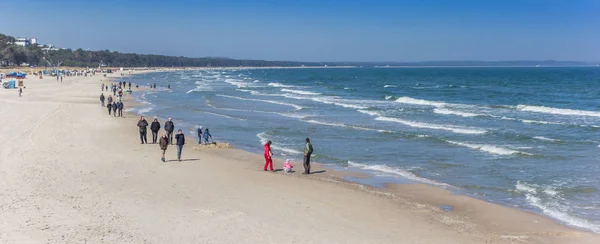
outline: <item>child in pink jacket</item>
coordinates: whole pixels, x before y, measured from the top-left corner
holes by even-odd
[[[293,166],[290,162],[290,161],[291,160],[287,159],[284,164],[283,167],[284,172],[287,173],[291,173]]]

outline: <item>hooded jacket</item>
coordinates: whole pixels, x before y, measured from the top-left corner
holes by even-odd
[[[156,132],[160,130],[160,123],[158,121],[154,121],[152,122],[150,127],[151,131]]]

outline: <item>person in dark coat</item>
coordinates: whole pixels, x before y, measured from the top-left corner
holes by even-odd
[[[151,124],[150,128],[152,132],[152,142],[153,144],[157,143],[157,139],[158,133],[160,129],[160,124],[156,117]]]
[[[113,112],[113,116],[115,116],[116,118],[117,114],[116,111],[117,113],[117,106],[116,102],[113,102],[112,106]]]
[[[103,102],[105,102],[105,98],[102,92],[100,98],[101,104],[102,105],[100,106],[105,107],[105,103]]]
[[[118,110],[118,116],[121,117],[122,117],[122,112],[124,108],[124,105],[122,101],[119,101],[118,104],[117,108]]]
[[[181,161],[181,155],[183,146],[185,143],[185,138],[184,134],[183,134],[181,129],[179,129],[177,135],[175,136],[177,149],[177,157],[178,161]]]
[[[148,123],[147,122],[143,116],[142,115],[140,119],[137,124],[137,125],[139,128],[141,144],[147,143],[147,137],[146,135]]]
[[[129,90],[131,90],[131,82],[128,82]]]
[[[106,107],[107,107],[108,111],[109,117],[111,116],[112,106],[113,105],[109,102]]]
[[[164,128],[167,133],[168,138],[170,143],[173,144],[173,134],[172,136],[174,129],[174,122],[173,124],[171,117],[170,119],[169,117],[167,122],[165,122]]]
[[[309,138],[306,138],[305,143],[306,141],[304,152],[304,162],[303,164],[305,171],[303,174],[310,174],[310,159],[313,152],[313,147],[311,143]]]

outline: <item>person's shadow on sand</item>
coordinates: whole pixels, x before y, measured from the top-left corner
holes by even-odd
[[[181,162],[192,161],[198,161],[201,159],[185,159],[181,160]],[[177,160],[168,160],[165,162],[180,162]]]

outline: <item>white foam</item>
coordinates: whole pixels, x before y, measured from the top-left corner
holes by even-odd
[[[519,151],[509,149],[495,146],[494,145],[480,144],[474,144],[459,142],[452,141],[446,140],[448,143],[473,149],[483,151],[491,154],[504,155],[512,155],[516,154],[531,155],[531,154]]]
[[[395,88],[398,86],[394,85],[385,85],[382,87],[387,88]]]
[[[554,139],[541,136],[535,136],[532,138],[539,140],[548,141],[557,142],[561,141],[558,139]]]
[[[216,96],[224,97],[229,98],[241,100],[250,101],[256,101],[274,104],[289,106],[293,107],[297,110],[299,110],[303,108],[304,107],[295,104],[285,103],[276,101],[266,100],[256,99],[244,98],[232,96],[217,94]]]
[[[431,106],[440,107],[448,105],[448,104],[443,102],[431,101],[419,99],[417,99],[409,97],[401,97],[397,99],[396,98],[396,102],[408,104],[418,105],[422,105]]]
[[[277,96],[282,96],[288,98],[299,100],[309,100],[326,104],[329,104],[347,108],[360,109],[367,109],[368,107],[360,105],[354,104],[351,103],[357,101],[350,100],[340,99],[336,97],[328,96],[299,96],[296,94],[283,93],[285,94],[282,94]],[[369,102],[373,102],[375,101],[371,101]]]
[[[519,120],[523,122],[523,123],[527,123],[540,124],[544,124],[559,125],[563,125],[566,123],[552,122],[546,121],[530,120],[525,119],[521,119]]]
[[[532,120],[524,119],[512,118],[503,116],[503,117],[500,118],[504,120],[519,121],[524,123],[533,124],[540,124],[557,125],[566,125],[566,123],[554,122],[544,121]],[[496,116],[491,116],[494,117]]]
[[[536,194],[537,192],[536,188],[533,187],[525,183],[520,182],[522,181],[517,181],[517,183],[515,186],[516,191],[518,192],[527,193],[531,193]]]
[[[488,131],[480,129],[472,128],[468,128],[454,127],[447,125],[443,125],[433,124],[421,122],[409,121],[396,118],[392,118],[380,116],[374,120],[394,122],[406,125],[411,127],[428,129],[443,130],[461,134],[483,134]]]
[[[361,109],[357,110],[358,112],[366,114],[373,116],[380,116],[380,114],[378,112],[365,110],[359,110]]]
[[[209,87],[203,86],[199,86],[186,92],[186,94],[192,93],[195,92],[197,92],[209,91],[213,90]]]
[[[455,115],[464,117],[468,117],[487,116],[483,114],[478,114],[474,113],[464,112],[451,110],[444,108],[435,108],[434,111],[434,113],[446,115]]]
[[[382,130],[374,129],[366,127],[357,126],[349,125],[338,123],[325,122],[321,121],[313,120],[306,120],[305,122],[316,124],[324,125],[328,126],[339,127],[350,128],[359,130],[372,131],[383,132],[387,132],[392,133],[392,131]]]
[[[299,155],[304,153],[293,149],[291,149],[284,147],[279,146],[276,142],[273,142],[273,143],[271,146],[272,149],[281,151],[285,153],[294,154]],[[266,134],[265,132],[261,132],[256,135],[259,139],[261,144],[262,145],[266,144],[269,140],[266,136]]]
[[[567,109],[556,108],[541,106],[519,105],[517,107],[518,110],[523,111],[552,114],[558,115],[579,116],[585,116],[600,117],[600,112],[592,111],[579,110]]]
[[[200,112],[208,114],[210,114],[221,117],[225,117],[226,118],[240,120],[245,121],[248,119],[234,117],[226,115],[216,113],[205,111],[200,111]]]
[[[448,187],[453,188],[451,185],[420,177],[409,171],[397,168],[393,168],[385,165],[370,165],[352,162],[353,161],[348,161],[348,166],[362,169],[375,171],[387,173],[397,175],[410,180],[437,186],[442,187]]]
[[[237,86],[239,88],[243,88],[250,87],[251,85],[251,84],[243,82],[239,81],[241,80],[231,79],[226,79],[224,82],[229,84]]]
[[[345,87],[344,86],[344,90],[351,90],[353,88]]]
[[[297,90],[287,89],[285,88],[280,90],[283,92],[287,92],[303,95],[321,95],[321,93],[310,92],[308,91]]]
[[[278,87],[282,88],[280,87],[287,88],[293,88],[297,86],[287,85],[286,85],[279,83],[269,83],[268,86],[274,87]]]
[[[517,192],[523,193],[527,202],[531,205],[541,210],[545,214],[551,217],[559,220],[569,225],[593,231],[593,232],[600,233],[600,224],[594,223],[588,220],[573,216],[568,214],[565,210],[569,209],[569,207],[561,204],[555,196],[560,194],[553,188],[548,186],[544,187],[519,181],[518,180],[515,186]],[[542,199],[543,196],[538,194],[541,192],[547,195]],[[541,188],[541,191],[536,190]]]
[[[387,100],[389,100],[393,99],[393,96],[385,96],[386,101]]]
[[[340,102],[338,99],[326,97],[313,97],[309,99],[311,100],[327,104],[331,104],[347,108],[360,109],[367,109],[368,107],[352,104],[347,103],[343,102]]]
[[[142,108],[138,110],[138,114],[147,115],[147,113],[148,113],[153,110],[153,107],[144,107],[146,108]]]

